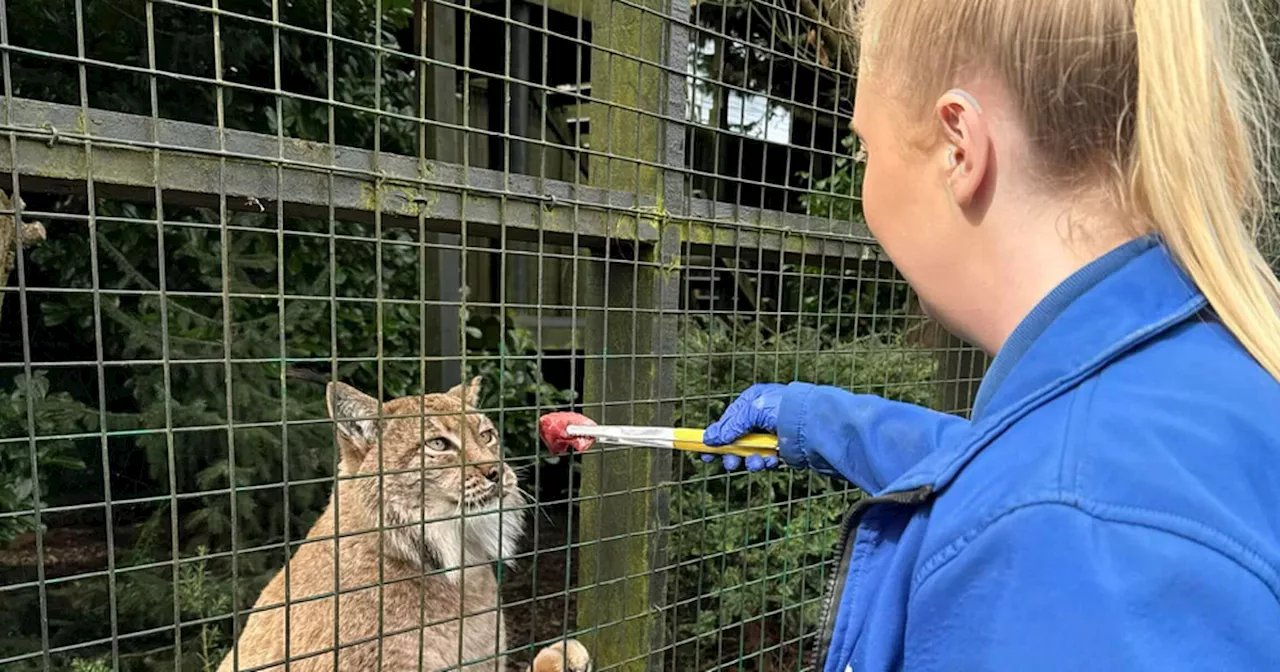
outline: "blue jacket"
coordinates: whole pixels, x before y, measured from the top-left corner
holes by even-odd
[[[1206,310],[1206,300],[1154,239],[1143,238],[1121,247],[1076,274],[1045,299],[1009,339],[983,381],[972,421],[874,397],[799,383],[787,387],[779,412],[780,451],[786,462],[848,480],[871,494],[851,511],[816,645],[816,668],[828,672],[896,670],[1280,670],[1280,387]]]

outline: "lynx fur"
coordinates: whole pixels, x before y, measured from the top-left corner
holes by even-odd
[[[499,460],[502,451],[492,422],[475,411],[480,379],[441,394],[399,398],[380,405],[377,400],[343,383],[329,383],[326,395],[329,413],[336,426],[340,452],[339,477],[330,502],[287,565],[263,590],[241,632],[235,649],[224,658],[218,672],[258,669],[284,672],[286,655],[290,672],[461,670],[465,672],[505,672],[505,632],[492,563],[512,556],[524,532],[526,502],[513,471]],[[534,672],[588,672],[592,664],[582,644],[569,640],[543,650],[535,660]]]

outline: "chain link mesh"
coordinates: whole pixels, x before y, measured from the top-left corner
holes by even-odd
[[[861,173],[848,126],[854,67],[836,4],[821,0],[698,1],[626,0],[103,0],[0,0],[0,179],[8,198],[0,207],[0,616],[0,668],[7,670],[214,670],[238,639],[266,582],[282,572],[286,602],[300,566],[286,561],[310,544],[337,543],[311,529],[339,482],[396,478],[392,467],[343,476],[323,384],[339,380],[381,400],[440,392],[479,375],[479,408],[500,432],[499,460],[519,474],[529,524],[518,551],[498,567],[506,648],[463,663],[527,665],[540,648],[573,636],[591,651],[597,670],[802,670],[843,511],[858,493],[810,473],[725,474],[679,452],[598,447],[583,456],[555,458],[538,447],[536,417],[551,410],[577,409],[600,422],[704,427],[750,382],[805,380],[966,412],[986,362],[929,321],[864,226],[857,196]],[[382,662],[392,626],[357,642],[334,605],[332,651],[286,653],[289,669],[335,669],[345,648],[373,647]],[[392,578],[298,598],[336,605],[362,588],[388,595],[394,582],[441,580],[455,565]],[[478,610],[461,602],[442,612],[425,593],[409,635],[423,637]],[[378,507],[376,536],[397,528]],[[283,633],[316,625],[286,616]],[[331,574],[342,574],[343,553],[332,553]],[[462,561],[486,572],[490,557]]]

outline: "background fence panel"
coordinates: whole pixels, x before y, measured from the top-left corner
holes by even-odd
[[[235,642],[265,585],[279,572],[300,576],[288,558],[346,533],[306,539],[335,490],[368,476],[383,484],[404,470],[342,476],[322,383],[340,380],[382,400],[439,392],[479,375],[481,410],[501,433],[501,461],[517,470],[528,503],[528,529],[511,565],[496,569],[508,633],[505,653],[513,670],[529,663],[540,647],[574,636],[589,648],[599,670],[802,670],[843,511],[859,493],[809,473],[728,474],[685,455],[640,448],[597,448],[582,457],[552,457],[537,444],[536,417],[571,407],[606,422],[705,426],[750,382],[809,380],[966,413],[986,360],[930,323],[866,229],[856,196],[862,170],[849,128],[854,61],[842,41],[840,4],[822,0],[464,0],[0,0],[0,554],[0,668],[18,670],[214,670]],[[382,566],[377,582],[288,599],[298,605],[416,580],[440,589],[451,566],[396,579]],[[319,654],[329,662],[363,649],[388,656],[390,636]],[[472,609],[460,604],[418,617],[449,623]],[[375,535],[398,529],[379,507]],[[339,635],[355,627],[334,607]],[[313,625],[291,615],[287,629]],[[292,668],[311,659],[293,650]]]

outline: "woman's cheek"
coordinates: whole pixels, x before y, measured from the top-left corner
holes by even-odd
[[[882,222],[892,221],[892,217],[887,213],[883,212],[883,195],[879,188],[880,182],[878,173],[868,165],[864,173],[861,191],[861,199],[864,218],[872,234],[883,244],[883,236],[889,232],[880,230]]]
[[[911,267],[915,254],[911,248],[919,242],[913,240],[910,220],[911,210],[909,191],[902,188],[901,178],[882,168],[874,170],[869,164],[864,174],[862,189],[862,201],[864,218],[873,237],[895,265],[905,272],[904,266]]]

